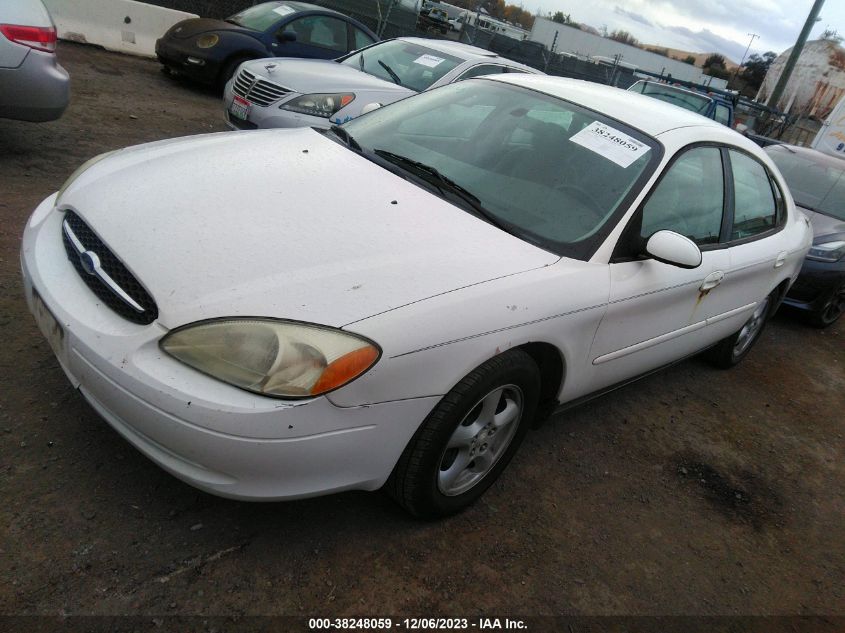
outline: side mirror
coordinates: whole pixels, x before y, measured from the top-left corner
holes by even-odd
[[[376,102],[374,103],[370,103],[364,106],[361,111],[361,115],[366,114],[382,107],[382,104]]]
[[[277,34],[276,38],[280,41],[285,43],[288,42],[294,42],[297,40],[297,36],[295,32],[291,30],[285,30]]]
[[[696,268],[702,263],[702,255],[698,246],[690,239],[675,232],[667,230],[661,230],[653,234],[646,243],[645,250],[648,255],[658,261],[683,268],[692,269]]]

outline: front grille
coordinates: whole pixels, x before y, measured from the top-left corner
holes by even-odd
[[[252,103],[262,106],[267,106],[283,97],[291,92],[291,90],[266,80],[257,78],[255,74],[246,69],[242,69],[237,75],[233,84],[233,89],[234,93],[248,100]]]
[[[141,312],[124,299],[99,276],[85,269],[82,258],[78,249],[67,232],[63,230],[63,240],[67,256],[82,279],[101,301],[127,320],[140,324],[150,324],[158,317],[157,307],[151,296],[135,277],[78,215],[71,211],[67,211],[64,220],[85,252],[93,252],[99,260],[100,269],[113,281],[115,285],[133,300],[141,308]]]

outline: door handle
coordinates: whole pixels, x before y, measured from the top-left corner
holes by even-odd
[[[720,271],[715,271],[707,276],[700,287],[700,291],[706,292],[714,288],[719,285],[724,278],[724,272]]]
[[[787,255],[787,251],[782,251],[784,252],[779,253],[775,262],[774,267],[775,269],[779,268],[784,265]]]

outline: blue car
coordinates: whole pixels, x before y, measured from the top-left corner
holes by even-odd
[[[813,245],[807,255],[799,277],[788,293],[784,303],[806,311],[811,325],[824,328],[836,322],[845,312],[845,160],[811,149],[787,145],[772,145],[765,149],[785,178],[796,204],[810,219],[814,232]]]
[[[167,72],[221,87],[227,82],[241,63],[251,59],[274,57],[333,59],[378,41],[377,36],[363,24],[343,14],[311,4],[291,1],[274,1],[253,6],[224,20],[197,18],[181,21],[168,30],[156,43],[156,55]]]

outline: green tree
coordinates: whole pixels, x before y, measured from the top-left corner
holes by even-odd
[[[618,42],[629,45],[634,46],[638,46],[638,40],[634,37],[628,32],[624,30],[614,30],[607,37]]]
[[[769,68],[777,56],[775,52],[769,51],[761,56],[755,53],[751,55],[745,63],[742,68],[741,78],[745,81],[747,85],[755,90],[759,89]]]
[[[715,53],[708,56],[705,60],[703,66],[705,70],[709,68],[715,68],[726,69],[726,62],[725,57],[719,54]]]
[[[685,63],[691,65],[695,65],[696,58],[692,55],[688,55],[684,60],[681,60]]]

